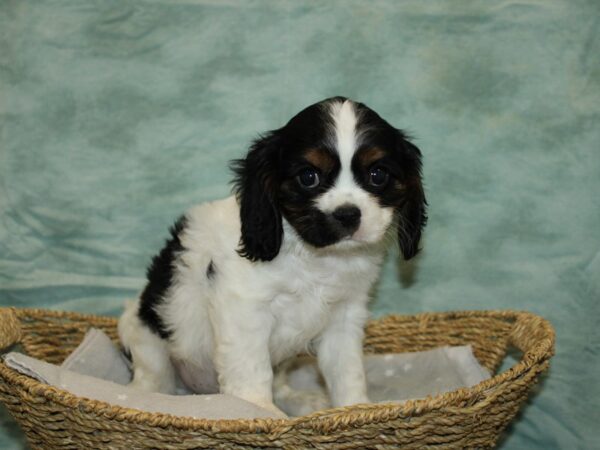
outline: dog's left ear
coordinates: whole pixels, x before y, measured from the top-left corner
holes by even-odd
[[[280,140],[278,130],[269,133],[254,141],[248,152],[246,158],[232,161],[231,167],[236,175],[234,182],[234,189],[240,205],[241,235],[239,254],[252,261],[269,261],[275,258],[279,252],[283,237],[282,218],[278,204],[277,197],[280,183],[278,166],[280,150]]]
[[[426,208],[427,204],[422,183],[421,166],[421,152],[416,146],[407,140],[401,132],[399,132],[397,144],[397,152],[402,155],[403,165],[405,169],[405,182],[404,202],[398,209],[398,243],[405,260],[409,260],[419,252],[419,244],[422,232],[427,220]]]

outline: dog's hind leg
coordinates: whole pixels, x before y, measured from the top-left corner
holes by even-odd
[[[174,394],[176,389],[176,381],[174,368],[171,362],[166,341],[148,328],[138,317],[138,301],[127,305],[124,313],[121,317],[118,324],[119,337],[124,347],[131,355],[133,366],[133,376],[130,386],[139,389],[151,392],[158,392],[168,394]]]

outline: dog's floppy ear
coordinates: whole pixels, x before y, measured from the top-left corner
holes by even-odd
[[[254,141],[245,159],[233,160],[231,166],[236,175],[234,182],[234,189],[240,205],[241,235],[239,254],[252,261],[269,261],[275,258],[279,252],[283,236],[282,219],[278,204],[277,197],[280,182],[278,169],[280,149],[280,139],[277,129],[265,135]]]
[[[419,251],[419,244],[421,237],[422,231],[427,221],[427,217],[426,210],[427,204],[422,183],[421,170],[421,152],[416,146],[407,140],[400,131],[398,138],[397,150],[402,156],[404,166],[406,170],[404,184],[405,182],[404,202],[398,209],[398,243],[405,260],[412,259]]]

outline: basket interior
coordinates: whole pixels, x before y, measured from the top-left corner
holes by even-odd
[[[89,316],[71,313],[65,314],[38,310],[34,311],[18,310],[18,315],[21,322],[22,335],[21,346],[26,354],[53,364],[61,364],[75,349],[82,341],[87,331],[93,327],[103,330],[117,345],[119,343],[117,331],[117,319],[109,317]]]
[[[419,316],[408,317],[402,316],[391,316],[370,323],[366,329],[365,349],[366,353],[411,352],[428,350],[444,346],[450,346],[471,345],[475,356],[482,365],[492,373],[496,372],[507,352],[510,345],[512,332],[516,321],[514,317],[490,316],[470,316],[435,314],[424,314]]]
[[[365,349],[366,353],[395,353],[421,351],[443,346],[471,345],[474,353],[479,362],[493,374],[498,369],[509,348],[510,340],[515,323],[515,317],[510,316],[443,314],[439,313],[414,316],[390,316],[370,322],[366,328]],[[21,343],[23,349],[28,355],[55,364],[60,364],[81,342],[87,330],[91,327],[102,329],[118,345],[117,327],[117,318],[58,313],[50,311],[37,311],[20,310],[18,314],[21,321],[23,336]]]

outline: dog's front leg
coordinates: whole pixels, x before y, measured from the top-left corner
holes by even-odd
[[[233,395],[258,405],[271,411],[282,417],[287,417],[273,403],[272,387],[273,379],[273,373],[269,349],[269,342],[272,326],[272,316],[262,308],[258,307],[245,300],[241,300],[234,310],[227,313],[223,311],[213,316],[213,322],[215,338],[215,350],[214,361],[218,374],[218,379],[221,393]]]
[[[364,369],[362,344],[364,332],[363,328],[368,314],[365,307],[361,304],[340,304],[333,312],[330,323],[317,341],[317,349],[319,366],[326,382],[331,399],[331,403],[335,407],[368,402],[365,373]]]

